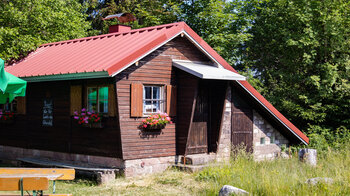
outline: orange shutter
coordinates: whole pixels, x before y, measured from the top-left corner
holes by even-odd
[[[111,84],[109,85],[108,86],[108,115],[112,117],[115,117],[116,115],[116,104],[115,95],[116,93],[115,88],[115,84]]]
[[[26,114],[26,97],[16,97],[17,103],[17,113],[20,114]]]
[[[131,117],[142,117],[143,113],[143,85],[140,83],[132,83],[131,86],[131,104],[130,108],[131,112]]]
[[[71,86],[70,93],[70,110],[72,116],[76,110],[77,111],[80,112],[82,108],[82,86],[80,85],[73,85],[75,86]]]
[[[167,110],[166,110],[169,116],[176,116],[176,103],[177,95],[177,91],[176,87],[171,85],[167,85],[167,101],[166,99],[167,106]]]

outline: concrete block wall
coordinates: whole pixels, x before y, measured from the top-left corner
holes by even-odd
[[[125,166],[124,173],[125,177],[130,177],[143,175],[148,174],[161,172],[165,171],[168,167],[174,164],[175,164],[175,156],[169,156],[167,157],[147,158],[141,159],[129,160],[125,160]]]
[[[278,156],[281,152],[281,146],[285,145],[286,147],[289,145],[289,141],[268,123],[259,113],[254,110],[253,113],[253,140],[254,158],[257,160],[272,159]],[[265,142],[265,144],[261,144],[261,138],[264,138]],[[273,143],[273,137],[275,141]]]
[[[218,147],[217,152],[217,161],[225,161],[229,160],[231,152],[231,109],[232,105],[231,98],[231,89],[229,86],[226,93],[225,103],[224,116],[224,117],[222,126],[220,131],[220,135]]]

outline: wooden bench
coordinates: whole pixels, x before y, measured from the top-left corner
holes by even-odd
[[[113,168],[90,167],[85,167],[77,165],[55,161],[39,159],[31,158],[19,158],[16,160],[20,161],[24,163],[46,167],[54,167],[67,168],[74,169],[81,174],[83,173],[87,173],[95,175],[99,184],[103,184],[113,179],[115,179],[116,175],[119,171],[119,169]]]
[[[23,195],[23,191],[29,191],[27,190],[33,191],[33,196],[38,194],[42,195],[42,191],[48,189],[48,181],[53,179],[53,193],[55,193],[55,180],[73,180],[75,177],[75,169],[44,168],[0,168],[0,191],[21,191],[21,195]],[[55,196],[62,195],[72,195],[70,194],[50,194]]]

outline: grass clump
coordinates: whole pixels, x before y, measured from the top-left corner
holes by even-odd
[[[229,163],[218,166],[209,167],[198,173],[195,177],[197,181],[208,182],[208,187],[205,188],[208,195],[217,195],[223,185],[231,185],[245,190],[254,195],[298,195],[302,196],[309,195],[350,195],[350,166],[350,150],[349,145],[341,150],[333,151],[330,150],[326,153],[319,154],[317,167],[313,167],[300,162],[296,156],[289,159],[279,159],[272,161],[266,161],[256,162],[248,155],[243,156],[239,155],[231,159]],[[320,183],[314,186],[305,183],[308,178],[325,177],[331,178],[335,181],[332,184]]]

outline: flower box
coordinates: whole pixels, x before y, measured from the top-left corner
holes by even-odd
[[[0,119],[0,124],[13,124],[14,123],[14,119],[12,117],[11,119],[3,120],[5,119]]]
[[[140,127],[145,131],[160,131],[160,130],[165,128],[166,124],[168,123],[172,124],[172,122],[169,116],[165,113],[162,113],[161,112],[151,115],[145,119],[143,119],[141,124]]]
[[[84,108],[80,111],[82,112],[75,111],[74,114],[74,118],[80,126],[90,128],[103,128],[102,123],[102,114],[96,113],[93,111],[88,111]]]
[[[91,128],[103,128],[102,122],[96,122],[98,123],[85,124],[81,124],[82,127]]]
[[[144,127],[145,130],[150,131],[158,131],[165,128],[166,124],[159,124],[157,125],[152,125],[154,126],[149,125],[146,127]]]
[[[0,111],[0,124],[13,124],[14,122],[14,113],[12,112],[3,112],[1,109]]]

